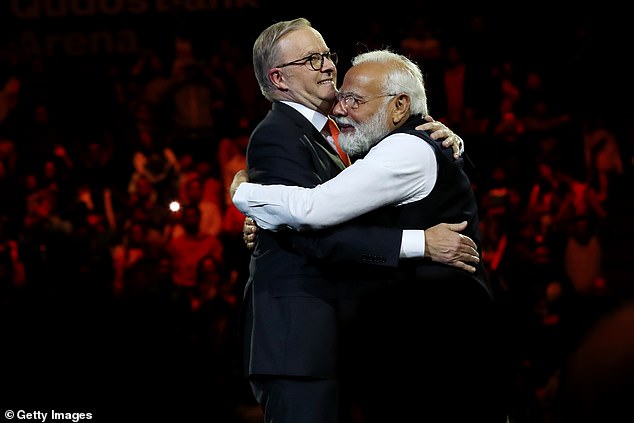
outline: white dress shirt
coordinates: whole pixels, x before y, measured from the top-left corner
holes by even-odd
[[[301,187],[277,185],[241,184],[233,197],[233,203],[244,214],[252,217],[262,229],[277,230],[288,227],[297,230],[319,229],[341,223],[383,206],[396,206],[419,200],[427,196],[435,185],[437,174],[437,165],[433,148],[414,135],[399,133],[389,136],[372,148],[364,158],[356,161],[334,178],[311,189]],[[423,230],[403,230],[400,258],[422,257],[424,253],[425,239]]]
[[[293,102],[287,101],[283,101],[281,102],[295,109],[307,119],[318,131],[322,132],[328,121],[328,116],[326,116],[301,104]],[[325,136],[326,139],[336,152],[336,147],[332,136]]]

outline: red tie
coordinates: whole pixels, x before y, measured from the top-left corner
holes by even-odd
[[[333,138],[336,149],[341,159],[345,166],[350,166],[350,161],[348,156],[341,148],[338,141],[339,130],[336,124],[332,118],[328,118],[328,128]]]

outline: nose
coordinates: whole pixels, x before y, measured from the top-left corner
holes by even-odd
[[[333,74],[336,74],[337,69],[335,64],[332,60],[325,57],[323,57],[323,62],[321,71],[324,72],[333,72]]]
[[[334,106],[332,110],[332,115],[337,116],[345,116],[347,115],[347,111],[345,106],[343,106],[341,101],[335,100],[335,102]]]

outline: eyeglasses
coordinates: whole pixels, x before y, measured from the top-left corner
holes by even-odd
[[[303,65],[309,62],[313,70],[318,71],[322,69],[325,59],[332,61],[336,66],[338,59],[336,52],[326,52],[324,53],[314,53],[306,57],[277,66],[276,67],[280,68],[292,65]]]
[[[386,94],[368,98],[359,98],[353,94],[347,93],[343,93],[339,92],[336,98],[338,102],[342,102],[346,109],[357,109],[359,106],[368,102],[379,98],[396,96],[396,93],[392,94]]]

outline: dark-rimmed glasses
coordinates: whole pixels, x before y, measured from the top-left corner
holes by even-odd
[[[303,65],[308,62],[313,70],[318,71],[322,69],[325,59],[332,61],[336,66],[338,59],[336,52],[326,52],[324,53],[314,53],[308,56],[281,65],[275,66],[278,68],[282,68],[287,66],[296,65]]]
[[[361,98],[350,93],[343,93],[339,92],[336,97],[337,101],[343,103],[346,109],[357,109],[359,106],[368,102],[379,98],[395,96],[399,94],[395,94],[397,93],[380,95],[373,97],[365,98]]]

